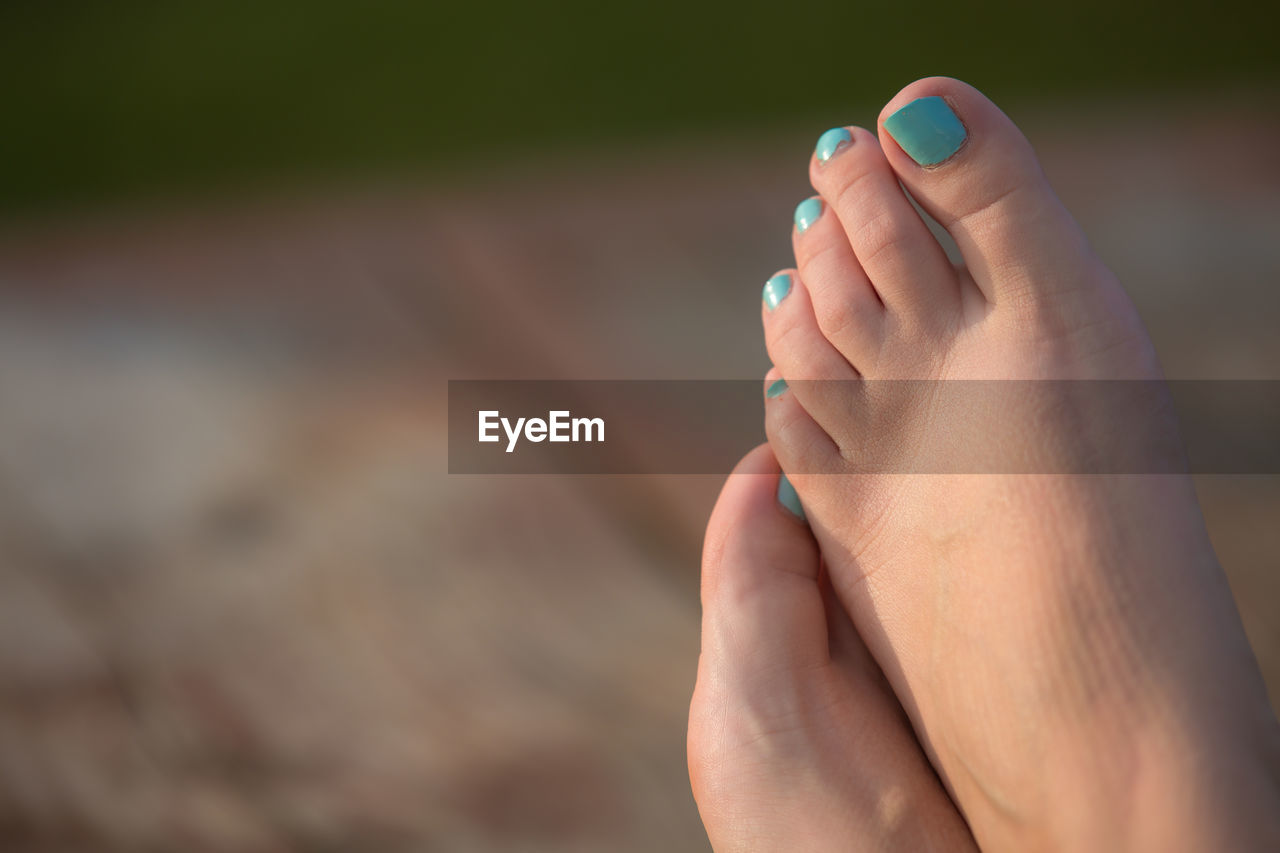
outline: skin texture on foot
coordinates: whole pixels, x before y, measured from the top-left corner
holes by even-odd
[[[693,792],[713,846],[718,851],[961,851],[974,849],[972,838],[913,736],[908,721],[822,575],[817,545],[804,522],[778,501],[779,469],[770,449],[762,445],[743,459],[721,493],[707,530],[702,578],[703,628],[697,683],[691,705],[688,750]]]
[[[1161,380],[1155,353],[1127,296],[1052,192],[1027,141],[1009,119],[977,90],[949,78],[928,78],[907,86],[884,108],[876,134],[856,127],[824,135],[809,170],[818,196],[804,203],[792,235],[797,265],[785,296],[762,307],[768,352],[789,389],[765,401],[767,435],[811,522],[836,592],[903,705],[926,751],[984,849],[1280,849],[1276,724],[1226,583],[1208,540],[1189,477],[1178,474],[906,473],[902,468],[870,473],[858,463],[872,449],[904,456],[950,426],[927,406],[880,412],[867,380]],[[999,435],[998,451],[1012,458],[1088,460],[1087,414],[1013,405],[973,425],[973,435]],[[955,269],[902,188],[953,237],[965,264]]]

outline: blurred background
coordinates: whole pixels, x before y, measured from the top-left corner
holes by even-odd
[[[832,124],[873,124],[880,106],[910,80],[935,73],[966,78],[1000,102],[1036,144],[1052,181],[1136,299],[1171,377],[1280,379],[1280,55],[1256,4],[943,4],[541,4],[10,2],[0,6],[0,843],[8,850],[218,850],[705,851],[684,767],[684,724],[697,655],[699,543],[719,477],[451,477],[445,473],[445,381],[451,378],[751,378],[768,369],[758,320],[760,282],[788,261],[791,209],[807,192],[806,162],[817,135]],[[1209,525],[1274,696],[1280,688],[1280,481],[1265,477],[1200,478]]]

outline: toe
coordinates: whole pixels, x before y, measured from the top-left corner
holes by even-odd
[[[917,202],[953,236],[976,285],[991,302],[1034,294],[1037,284],[1047,281],[1062,282],[1060,275],[1046,277],[1045,272],[1081,268],[1081,257],[1091,258],[1083,234],[1051,190],[1029,143],[1009,118],[975,88],[954,79],[938,77],[919,80],[903,89],[882,111],[879,124],[881,143],[889,164]],[[1082,270],[1082,281],[1097,274],[1092,270]]]
[[[784,379],[776,366],[765,376],[765,429],[771,445],[786,470],[802,472],[830,470],[841,461],[838,445],[807,411],[796,394],[797,390],[813,398],[830,394],[830,389],[822,387],[827,383],[802,380],[793,384]],[[780,484],[784,505],[794,509],[798,515],[803,516],[803,510],[791,484]]]
[[[783,271],[772,277],[766,285],[762,316],[767,350],[779,374],[790,383],[789,393],[783,396],[798,402],[819,425],[837,427],[847,419],[847,398],[838,392],[843,384],[859,379],[858,371],[823,333],[819,326],[805,282],[795,271]]]
[[[817,545],[786,490],[786,482],[768,445],[761,445],[746,456],[727,480],[708,524],[703,553],[702,594],[704,613],[704,653],[711,652],[720,662],[734,662],[732,678],[753,681],[755,671],[805,673],[829,660],[828,638],[819,583],[819,554]]]
[[[967,850],[973,847],[966,827],[929,767],[900,709],[823,581],[818,547],[806,526],[777,500],[778,465],[766,444],[746,456],[725,485],[708,524],[702,574],[703,629],[697,681],[690,707],[688,755],[693,793],[715,849],[894,850]],[[828,614],[844,622],[830,632]]]
[[[793,246],[800,274],[809,294],[817,324],[823,335],[846,359],[861,371],[870,370],[878,359],[884,315],[884,306],[863,269],[839,219],[820,197],[805,199],[797,208],[796,223],[793,232]]]
[[[944,252],[906,196],[874,135],[861,128],[840,128],[823,135],[809,166],[812,184],[831,207],[841,225],[841,242],[847,242],[884,305],[890,310],[903,313],[909,321],[933,327],[950,321],[960,298],[957,277]],[[823,317],[826,289],[820,286],[801,261],[800,268],[810,286],[819,319]],[[814,237],[804,240],[808,232],[797,240],[797,258],[802,257],[800,244],[829,236],[814,226]],[[832,133],[847,135],[847,141],[837,147],[831,144]],[[803,252],[821,251],[804,246]]]

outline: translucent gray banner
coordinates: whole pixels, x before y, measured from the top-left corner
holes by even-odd
[[[811,473],[952,474],[1280,474],[1280,381],[876,381],[795,381],[769,405],[779,422],[800,415],[800,406],[825,428],[824,434],[799,429],[792,432],[799,450],[789,462],[790,471]],[[765,388],[759,380],[479,381],[449,381],[449,473],[454,474],[727,474],[745,452],[765,439]]]

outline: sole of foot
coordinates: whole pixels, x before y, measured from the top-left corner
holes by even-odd
[[[691,705],[688,750],[693,791],[714,849],[718,851],[802,850],[807,851],[974,850],[972,838],[921,750],[898,703],[824,579],[817,546],[767,445],[743,459],[721,493],[707,530],[702,577],[703,629],[697,683]]]
[[[909,380],[937,388],[952,380],[1024,380],[1006,387],[1036,387],[1047,380],[1162,382],[1157,359],[1134,308],[1049,186],[1030,145],[1011,120],[980,92],[957,80],[931,77],[908,85],[884,108],[875,132],[849,126],[824,133],[809,167],[816,196],[799,204],[792,237],[797,266],[769,280],[762,310],[767,347],[786,389],[766,399],[766,433],[809,518],[837,594],[891,684],[940,776],[984,849],[1225,849],[1280,848],[1277,725],[1232,600],[1205,531],[1190,478],[1176,472],[1086,473],[1092,455],[1107,441],[1146,439],[1096,433],[1089,412],[1019,401],[966,413],[964,437],[999,437],[982,452],[1032,462],[1016,473],[942,464],[949,453],[974,451],[967,442],[935,442],[956,433],[956,423],[930,399],[883,406],[876,380]],[[955,268],[910,199],[950,233],[964,261]],[[933,455],[925,469],[909,466],[926,446]]]

